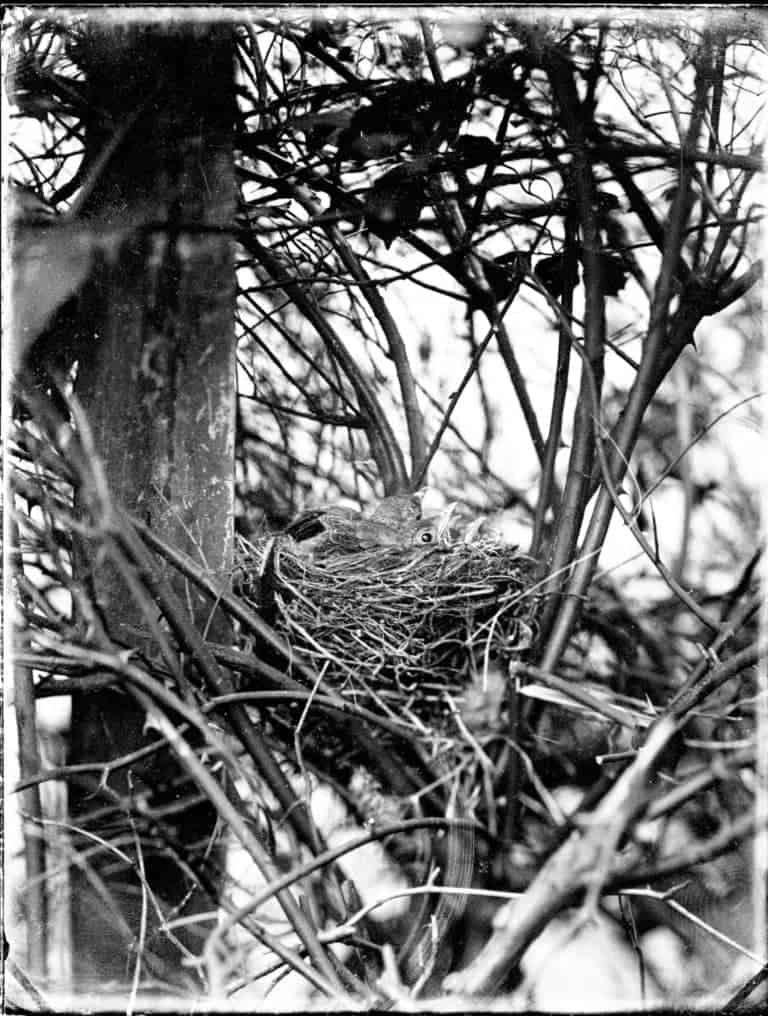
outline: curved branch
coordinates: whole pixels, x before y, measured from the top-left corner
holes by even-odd
[[[371,445],[371,449],[386,490],[405,489],[408,485],[408,478],[401,450],[385,413],[370,384],[338,335],[317,306],[308,296],[303,287],[292,278],[275,256],[252,235],[246,231],[240,231],[239,240],[247,250],[255,256],[272,277],[284,290],[304,316],[313,326],[333,357],[339,362],[355,392],[360,403],[360,410],[365,419],[365,427]]]
[[[424,473],[423,467],[426,456],[426,442],[423,416],[419,404],[414,376],[404,341],[385,301],[376,285],[367,273],[337,225],[333,224],[326,230],[334,244],[342,262],[359,285],[363,294],[382,328],[397,374],[409,438],[413,484],[417,486],[416,477]]]

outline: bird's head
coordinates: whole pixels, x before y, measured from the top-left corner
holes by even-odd
[[[384,523],[397,528],[408,526],[420,520],[422,515],[422,502],[425,491],[421,490],[413,493],[401,493],[387,496],[377,503],[371,512],[370,516],[371,520]]]
[[[458,502],[453,502],[440,514],[421,520],[411,528],[410,542],[413,547],[448,546],[451,542],[451,524],[453,515],[457,507]]]

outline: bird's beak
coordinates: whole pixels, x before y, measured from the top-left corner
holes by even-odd
[[[458,502],[452,502],[444,509],[439,518],[437,529],[438,542],[443,543],[451,543],[451,527],[454,514],[458,506]]]

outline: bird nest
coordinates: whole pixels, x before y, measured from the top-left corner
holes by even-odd
[[[447,546],[409,549],[385,547],[313,557],[304,553],[300,544],[285,536],[240,543],[239,562],[243,574],[261,576],[257,595],[246,587],[242,594],[271,616],[272,623],[295,652],[313,661],[327,686],[380,714],[434,723],[447,713],[451,696],[461,696],[471,679],[493,662],[507,660],[530,644],[533,598],[531,594],[533,561],[495,536],[481,536]]]

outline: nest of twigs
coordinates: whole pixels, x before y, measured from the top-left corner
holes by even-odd
[[[312,557],[288,536],[240,543],[239,564],[245,576],[261,578],[259,583],[246,583],[243,593],[263,610],[269,600],[274,626],[300,655],[313,661],[328,687],[379,713],[435,723],[446,713],[447,694],[459,697],[477,671],[523,650],[531,641],[533,560],[494,536],[479,536],[447,546],[403,549],[384,547]]]

